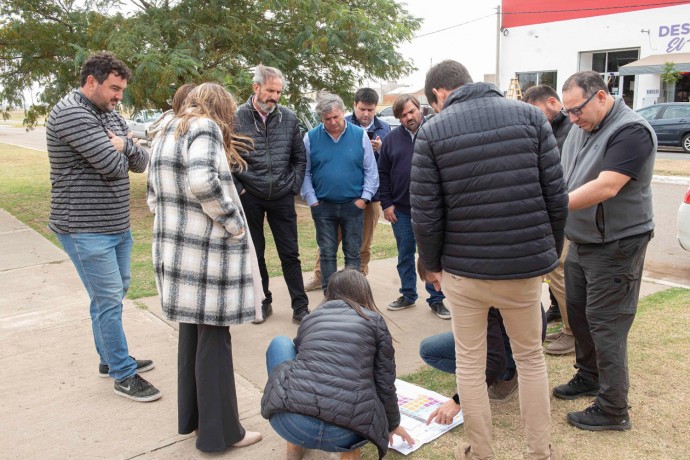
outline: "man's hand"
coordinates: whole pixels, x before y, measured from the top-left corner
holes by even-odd
[[[355,206],[363,210],[366,208],[367,204],[364,199],[361,199],[361,198],[354,201]]]
[[[318,201],[316,202],[315,203],[311,205],[311,207],[315,207],[319,205],[319,202]]]
[[[138,147],[141,145],[141,139],[135,139],[132,131],[131,131],[127,134],[126,138],[131,139],[135,146]]]
[[[430,415],[426,423],[427,426],[433,421],[439,424],[452,424],[454,416],[458,414],[461,409],[461,406],[455,403],[454,399],[450,399],[433,411]]]
[[[442,276],[442,272],[429,272],[427,275],[427,281],[432,282],[435,290],[440,292],[441,290]]]
[[[384,218],[388,221],[392,223],[397,223],[397,217],[395,214],[395,208],[394,206],[390,206],[384,210]]]
[[[414,445],[415,441],[413,439],[402,426],[399,426],[391,432],[389,434],[389,445],[393,445],[393,435],[397,435],[403,438],[410,446]]]
[[[376,138],[371,140],[372,147],[374,151],[378,151],[381,147],[382,143],[380,136],[376,136]]]
[[[108,130],[107,133],[109,137],[111,142],[116,150],[121,153],[123,152],[125,147],[126,143],[125,139],[122,138],[115,135],[112,131]]]

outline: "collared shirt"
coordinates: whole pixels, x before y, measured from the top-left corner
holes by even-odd
[[[361,198],[366,201],[371,200],[379,185],[378,170],[372,147],[365,130],[362,139],[362,146],[364,150],[363,166],[364,172],[364,183]],[[301,191],[301,196],[307,203],[310,206],[318,202],[313,186],[311,172],[311,153],[309,136],[307,132],[303,138],[306,152],[306,169],[305,176]],[[322,129],[329,135],[334,142],[339,142],[348,128],[349,122],[345,122],[345,128],[337,139],[328,132],[322,124],[318,125],[315,129]]]

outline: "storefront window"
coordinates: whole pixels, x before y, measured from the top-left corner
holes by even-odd
[[[539,85],[548,85],[555,89],[556,89],[557,79],[557,71],[548,71],[544,72],[517,72],[518,80],[523,94],[528,88]]]

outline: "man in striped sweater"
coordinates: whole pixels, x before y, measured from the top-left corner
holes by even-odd
[[[51,169],[51,208],[49,225],[72,260],[91,299],[90,312],[96,349],[100,357],[99,374],[103,377],[113,377],[115,394],[143,402],[160,399],[160,391],[137,374],[154,368],[151,360],[136,360],[130,356],[122,323],[122,301],[130,284],[130,256],[133,243],[130,227],[130,186],[128,172],[145,172],[149,154],[133,140],[125,121],[115,110],[132,74],[126,65],[107,52],[100,52],[89,57],[81,68],[81,88],[70,93],[54,106],[46,123],[47,143]]]

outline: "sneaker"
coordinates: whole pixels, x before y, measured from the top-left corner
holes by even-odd
[[[261,324],[266,321],[267,318],[272,315],[272,304],[270,303],[264,303],[266,304],[262,304],[262,319],[260,320],[255,320],[251,322],[254,324]]]
[[[471,445],[468,443],[461,443],[456,446],[454,450],[454,456],[455,460],[469,460],[472,458],[470,453],[471,449]]]
[[[158,400],[161,396],[160,391],[136,373],[120,382],[115,381],[114,386],[114,390],[115,394],[140,402],[148,402]]]
[[[295,322],[300,323],[304,318],[304,317],[310,313],[309,309],[307,307],[303,307],[298,309],[293,312],[292,320]]]
[[[559,322],[562,321],[562,316],[559,307],[555,305],[551,305],[547,311],[546,312],[546,319],[547,323]]]
[[[572,400],[584,396],[596,396],[599,390],[600,386],[598,382],[592,382],[585,379],[576,374],[568,383],[555,387],[553,391],[554,396],[561,399]]]
[[[560,337],[554,341],[550,343],[544,348],[544,352],[551,355],[562,355],[572,353],[575,351],[575,343],[574,336],[561,333]]]
[[[142,373],[150,370],[154,368],[154,363],[150,360],[137,360],[132,357],[136,361],[137,367],[137,373]],[[109,377],[109,366],[106,364],[99,364],[99,376],[103,378]]]
[[[568,413],[566,417],[569,423],[581,429],[592,431],[602,431],[609,430],[620,431],[631,430],[632,424],[628,414],[620,416],[614,416],[606,414],[596,404],[592,404],[591,406],[582,411]]]
[[[442,319],[447,320],[451,319],[451,314],[449,311],[442,302],[435,302],[430,304],[430,308],[435,312],[438,317]]]
[[[404,298],[404,296],[400,296],[398,299],[388,305],[386,309],[393,311],[401,310],[415,306],[415,301],[410,301]]]
[[[305,292],[320,290],[322,289],[322,280],[320,276],[318,276],[318,277],[314,275],[304,284],[304,288]]]
[[[500,380],[491,385],[488,389],[489,400],[493,403],[500,404],[506,403],[512,400],[518,388],[518,384],[517,371],[510,380],[506,381]]]
[[[559,330],[553,333],[547,334],[546,334],[545,338],[545,342],[549,343],[552,342],[557,341],[563,333],[562,327],[561,329],[557,329]]]

